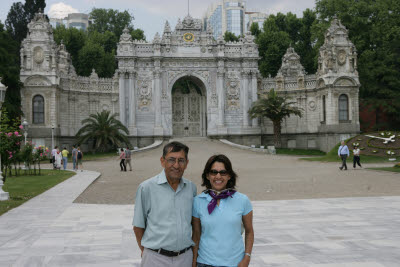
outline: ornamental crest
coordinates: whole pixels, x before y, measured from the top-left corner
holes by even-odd
[[[237,73],[233,72],[228,72],[228,78],[226,82],[227,94],[227,110],[233,111],[234,110],[238,110],[240,107],[240,80]]]

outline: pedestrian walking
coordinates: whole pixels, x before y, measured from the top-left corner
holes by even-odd
[[[83,157],[83,153],[80,148],[79,146],[77,149],[77,163],[76,168],[77,172],[80,164],[81,169],[81,173],[83,170],[83,163],[82,165]]]
[[[60,170],[61,168],[62,160],[62,156],[61,151],[57,148],[55,155],[55,169],[56,169]]]
[[[52,150],[51,155],[52,155],[52,159],[53,169],[56,169],[56,159],[55,159],[58,147],[59,146],[55,146]]]
[[[125,153],[123,148],[121,148],[120,151],[120,155],[119,157],[120,161],[120,165],[121,171],[125,171],[126,173],[125,157]]]
[[[341,145],[338,150],[338,156],[341,158],[342,162],[342,166],[338,168],[341,170],[347,170],[347,166],[346,162],[347,158],[349,155],[349,151],[348,147],[343,140],[341,143]]]
[[[132,171],[131,160],[131,151],[128,145],[125,150],[125,162],[126,168],[129,164],[129,168],[131,172]]]
[[[356,164],[360,167],[362,167],[360,163],[360,148],[359,150],[358,146],[354,146],[353,153],[353,168],[356,168]]]
[[[74,144],[72,147],[73,148],[72,151],[72,156],[73,170],[76,171],[77,169],[77,154],[78,150],[76,148]]]
[[[193,200],[197,193],[196,185],[192,182],[182,177],[185,170],[188,164],[188,154],[189,148],[184,144],[177,142],[171,142],[164,147],[163,154],[160,159],[161,164],[164,169],[161,173],[141,183],[137,190],[134,210],[133,229],[136,237],[137,243],[142,253],[141,262],[141,267],[191,267],[193,262],[193,256],[192,247],[194,244],[191,237],[192,231],[191,223],[192,219],[192,208]]]
[[[62,153],[62,160],[63,164],[63,168],[65,171],[67,167],[68,157],[69,152],[66,148],[65,146],[64,148],[61,153]]]

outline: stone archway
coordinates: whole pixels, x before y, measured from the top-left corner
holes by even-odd
[[[204,83],[199,78],[192,76],[184,76],[177,80],[172,87],[172,134],[176,137],[195,137],[206,136],[207,131],[206,96],[206,89]]]

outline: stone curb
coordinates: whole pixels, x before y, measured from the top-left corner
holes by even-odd
[[[225,139],[219,139],[219,141],[223,143],[240,149],[256,152],[268,154],[275,154],[277,153],[272,153],[268,150],[270,149],[255,148],[247,146],[234,143],[229,141]]]

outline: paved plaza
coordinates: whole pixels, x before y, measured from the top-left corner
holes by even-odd
[[[250,196],[254,207],[255,240],[251,266],[262,266],[375,267],[381,266],[398,267],[400,262],[400,179],[399,174],[366,170],[352,170],[340,172],[335,163],[304,162],[295,157],[266,155],[237,149],[217,142],[203,140],[185,142],[191,147],[189,166],[185,176],[196,182],[200,193],[200,174],[208,155],[222,152],[230,157],[239,176],[238,190]],[[0,217],[0,266],[139,266],[140,255],[131,226],[135,191],[138,184],[147,177],[160,171],[159,160],[162,147],[134,155],[134,172],[120,173],[117,159],[84,163],[84,168],[92,171],[78,172],[75,176]]]

